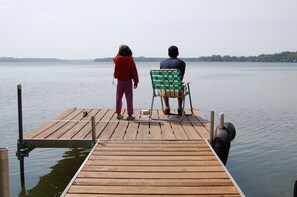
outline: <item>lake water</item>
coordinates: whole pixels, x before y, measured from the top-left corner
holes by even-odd
[[[260,196],[292,196],[294,183],[297,178],[297,151],[296,147],[297,131],[297,64],[289,63],[200,63],[188,62],[184,81],[190,81],[192,98],[194,107],[199,109],[209,118],[211,109],[215,111],[216,126],[218,122],[220,112],[225,112],[225,121],[233,123],[237,130],[237,135],[231,146],[229,158],[226,166],[233,177],[245,195],[253,197]],[[113,64],[104,62],[97,63],[92,62],[88,63],[0,63],[0,135],[0,147],[9,147],[10,186],[11,196],[59,196],[73,176],[90,150],[78,149],[36,149],[31,152],[29,157],[25,159],[25,172],[26,188],[22,192],[19,175],[19,164],[15,154],[18,135],[17,112],[17,85],[22,83],[23,91],[23,102],[24,132],[28,133],[57,116],[69,108],[115,108],[115,88],[112,84]],[[149,75],[149,70],[158,68],[158,62],[137,63],[140,80],[139,88],[134,91],[134,108],[149,109],[150,107],[152,93]],[[178,105],[173,102],[172,106]]]

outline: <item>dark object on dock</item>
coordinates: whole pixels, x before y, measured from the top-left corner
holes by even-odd
[[[293,196],[296,197],[297,197],[297,181],[296,179],[294,186],[294,192]]]
[[[86,117],[88,114],[88,112],[86,111],[83,112],[83,117]]]
[[[236,134],[236,131],[234,125],[231,123],[227,122],[223,124],[223,127],[219,126],[218,125],[215,131],[215,136],[211,143],[212,146],[214,150],[224,165],[226,165],[229,153],[229,150],[231,145],[231,141],[235,138]]]

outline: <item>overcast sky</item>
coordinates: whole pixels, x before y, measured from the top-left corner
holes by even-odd
[[[85,59],[101,57],[112,57],[117,53],[119,45],[126,44],[130,46],[134,56],[159,57],[167,57],[167,48],[171,45],[179,46],[180,57],[196,57],[214,55],[230,55],[243,56],[275,53],[286,51],[297,51],[297,0],[152,0],[148,1],[138,0],[0,0],[0,57],[52,57],[70,59]]]

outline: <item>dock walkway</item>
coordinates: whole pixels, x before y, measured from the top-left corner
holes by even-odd
[[[161,110],[154,110],[150,121],[148,115],[143,115],[139,109],[135,111],[135,121],[117,120],[115,111],[111,109],[78,109],[74,108],[68,110],[58,117],[32,132],[24,137],[24,142],[34,147],[93,147],[91,152],[62,195],[67,197],[98,196],[148,196],[152,195],[159,196],[244,196],[224,166],[220,161],[208,143],[210,124],[199,110],[194,110],[194,115],[185,117],[182,123],[176,121],[175,116],[165,116]],[[92,143],[92,133],[91,116],[95,116],[96,137],[98,141],[94,147]],[[86,111],[88,115],[84,117]]]

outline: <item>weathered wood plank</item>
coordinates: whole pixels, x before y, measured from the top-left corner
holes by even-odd
[[[222,172],[224,171],[222,167],[220,166],[103,166],[89,165],[85,165],[83,171],[88,172],[107,172],[105,171],[114,172],[161,172],[159,173],[166,172],[218,172]]]
[[[113,151],[99,151],[95,153],[93,153],[93,155],[98,156],[207,156],[212,155],[212,152],[208,151],[194,152],[157,152],[139,151],[124,151],[126,152],[118,151],[119,152]]]
[[[198,160],[192,161],[194,160],[188,161],[163,161],[157,161],[159,162],[153,161],[126,161],[102,160],[98,160],[95,158],[90,158],[88,162],[88,164],[92,165],[105,166],[113,165],[124,166],[199,166],[215,166],[219,165],[217,161],[217,160],[204,161]]]
[[[232,186],[226,186],[206,187],[202,187],[204,186],[198,187],[170,187],[170,190],[168,187],[164,187],[132,186],[98,186],[94,187],[90,186],[80,186],[74,185],[70,188],[69,193],[84,193],[89,194],[93,193],[102,194],[106,193],[111,194],[152,194],[156,195],[161,194],[170,194],[174,195],[179,194],[189,194],[193,195],[202,194],[206,195],[215,194],[236,194],[239,192]]]
[[[141,143],[129,144],[127,141],[127,145],[122,145],[119,143],[109,144],[110,147],[117,147],[121,146],[128,147],[137,147],[135,146],[142,147],[154,147],[158,146],[159,147],[174,148],[183,147],[196,148],[205,147],[205,145],[197,143],[198,144],[192,143],[186,143],[188,142],[173,144],[175,143],[163,143],[159,141],[154,141],[157,143],[152,144],[143,142],[141,145]],[[137,141],[136,139],[135,141]],[[139,142],[141,142],[140,140]]]
[[[78,177],[97,178],[132,178],[136,179],[143,178],[149,178],[170,179],[180,179],[178,178],[185,179],[199,179],[218,178],[216,179],[228,178],[228,177],[225,172],[173,172],[167,172],[163,173],[157,172],[115,172],[117,173],[111,172],[92,172],[82,171],[79,175]]]
[[[149,145],[156,144],[166,144],[177,145],[183,144],[181,145],[190,144],[201,145],[206,146],[208,147],[204,140],[154,140],[156,141],[148,140],[128,140],[124,141],[122,140],[118,140],[112,141],[102,140],[100,144],[108,143],[109,146],[118,145],[124,145],[138,144],[142,145],[145,144]]]
[[[82,178],[78,177],[74,183],[75,185],[79,185],[84,186],[82,185],[91,186],[98,186],[103,185],[110,186],[114,185],[115,186],[121,185],[122,186],[153,186],[160,187],[158,186],[180,187],[186,186],[190,187],[209,186],[215,187],[216,186],[233,186],[232,182],[228,179],[106,179]]]
[[[209,148],[209,147],[190,148],[186,147],[178,147],[180,148],[173,147],[169,148],[155,147],[151,147],[146,151],[149,152],[211,152]],[[143,152],[144,148],[142,147],[137,146],[133,147],[117,146],[111,146],[113,147],[105,146],[101,146],[100,149],[97,150],[93,153],[95,154],[98,152],[105,152],[120,151],[124,152],[137,151]],[[157,144],[156,145],[157,147]]]
[[[207,160],[215,160],[217,159],[213,156],[173,156],[144,156],[146,157],[140,156],[101,156],[93,155],[89,158],[91,159],[106,160],[115,161],[122,160],[130,161],[128,160],[135,161],[153,161],[151,160],[160,161],[164,161],[168,160],[175,161],[182,161],[184,160],[189,161],[202,160],[206,161]]]
[[[184,195],[182,194],[174,195],[170,194],[170,195],[163,194],[159,194],[154,196],[169,197],[175,196],[182,197],[197,197],[201,196],[206,197],[204,196],[219,197],[223,197],[221,196],[228,197],[241,197],[241,195],[237,194],[213,194],[209,195],[201,194],[196,194],[192,195],[188,194]],[[77,194],[72,193],[74,194],[66,194],[66,197],[117,197],[120,195],[116,194],[79,194],[75,193]],[[148,197],[153,195],[145,194],[121,194],[122,197]]]

